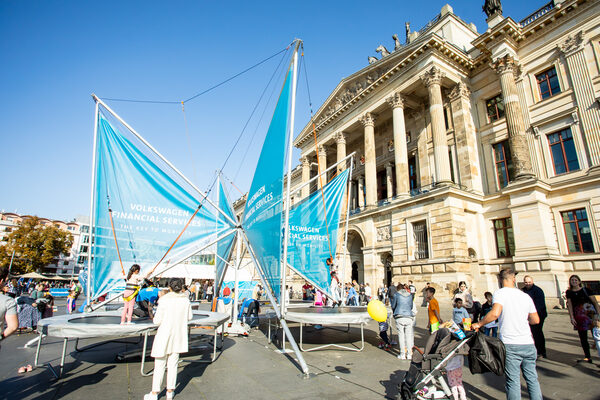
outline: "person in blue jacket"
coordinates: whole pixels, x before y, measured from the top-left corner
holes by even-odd
[[[153,308],[162,294],[160,288],[152,285],[144,288],[139,291],[136,300],[138,307],[143,311],[144,315],[154,319]]]

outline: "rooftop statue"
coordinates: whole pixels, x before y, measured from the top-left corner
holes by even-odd
[[[501,1],[499,0],[486,0],[484,4],[483,9],[484,13],[489,17],[497,13],[498,13],[502,14],[502,10]]]
[[[372,56],[368,56],[368,60],[369,64],[371,64],[379,60],[377,58]]]
[[[395,42],[395,46],[394,51],[395,51],[401,48],[402,46],[402,45],[399,39],[397,34],[394,34],[392,37]]]
[[[379,45],[376,49],[375,51],[380,53],[381,54],[382,58],[391,54],[383,45]]]

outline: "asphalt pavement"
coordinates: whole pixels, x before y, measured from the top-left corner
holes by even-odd
[[[264,320],[260,330],[253,330],[248,337],[226,337],[223,351],[213,364],[181,362],[175,399],[221,399],[225,398],[258,399],[395,399],[398,393],[397,387],[409,366],[409,361],[397,359],[397,350],[389,351],[379,349],[378,325],[373,320],[365,330],[365,349],[360,352],[341,350],[326,350],[303,353],[311,373],[309,378],[303,377],[293,354],[281,354],[277,348],[278,340],[268,344]],[[82,352],[75,351],[75,340],[69,341],[63,377],[56,379],[46,364],[57,366],[60,361],[62,340],[58,338],[45,338],[39,361],[44,365],[24,374],[17,374],[18,367],[34,363],[35,346],[23,348],[24,344],[37,336],[34,332],[11,336],[3,341],[0,353],[0,399],[142,399],[144,394],[150,391],[152,377],[140,375],[140,356],[131,356],[119,361],[118,354],[142,347],[136,338],[125,339],[126,343],[109,342]],[[595,364],[582,364],[575,361],[583,356],[577,333],[572,330],[566,310],[550,310],[545,326],[548,358],[538,360],[537,370],[545,399],[558,400],[571,399],[600,400],[600,371],[597,350],[592,348]],[[469,399],[505,399],[503,378],[491,374],[473,375],[464,367],[464,385]],[[352,328],[349,333],[330,329],[315,330],[308,327],[304,339],[306,346],[335,342],[360,346],[360,329]],[[416,345],[423,346],[426,339],[426,309],[419,307],[415,337]],[[206,348],[182,358],[187,359],[207,358],[211,349]],[[442,304],[442,318],[450,318],[451,309],[449,305]],[[80,348],[103,340],[81,340]],[[297,324],[291,324],[292,332],[297,338],[299,333]],[[59,313],[64,313],[64,300],[58,300]],[[149,356],[146,363],[146,372],[152,369],[152,360]],[[522,381],[523,398],[527,398],[524,381]],[[165,398],[164,390],[159,398]]]

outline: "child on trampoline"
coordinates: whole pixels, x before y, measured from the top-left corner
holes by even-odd
[[[135,300],[141,286],[140,286],[144,279],[140,274],[141,267],[137,264],[133,264],[130,268],[126,280],[126,288],[123,294],[124,305],[121,317],[121,324],[132,324],[132,319]]]

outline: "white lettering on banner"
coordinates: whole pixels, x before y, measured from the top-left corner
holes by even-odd
[[[327,241],[328,239],[326,234],[324,235],[318,234],[320,233],[320,229],[316,227],[300,226],[290,225],[290,240],[299,240],[322,241]]]
[[[261,195],[265,192],[265,186],[263,185],[262,187],[258,189],[256,193],[252,196],[248,202],[249,205],[253,204],[254,201]]]
[[[192,214],[188,211],[175,208],[153,206],[131,203],[129,209],[135,212],[117,211],[113,211],[113,216],[116,220],[137,221],[144,223],[152,223],[166,225],[174,225],[183,226],[187,224]],[[190,226],[204,226],[204,221],[198,218],[196,218],[190,221]]]
[[[155,214],[163,214],[175,216],[189,216],[192,214],[188,211],[174,208],[161,207],[157,206],[152,206],[130,203],[130,210],[132,211],[141,212]]]
[[[251,217],[254,213],[266,204],[274,199],[272,192],[270,192],[264,196],[256,201],[256,205],[255,203],[249,210],[247,214],[247,219]],[[260,193],[264,192],[264,186],[256,193]],[[255,200],[256,194],[253,197],[253,201]]]

